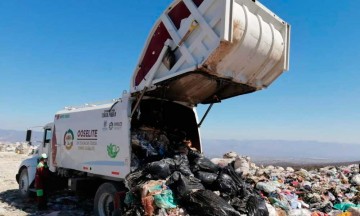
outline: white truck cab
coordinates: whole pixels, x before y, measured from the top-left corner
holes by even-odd
[[[16,179],[19,185],[20,195],[24,197],[25,197],[29,196],[31,191],[35,191],[34,186],[34,182],[37,164],[41,154],[47,152],[48,152],[49,147],[47,144],[50,142],[52,133],[53,123],[49,123],[43,127],[44,133],[44,135],[40,146],[34,150],[30,156],[26,159],[22,161],[18,169],[18,173],[16,175]],[[31,132],[32,131],[28,130],[27,135],[27,139],[26,141],[31,143]]]

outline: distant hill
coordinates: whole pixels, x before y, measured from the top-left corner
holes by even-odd
[[[0,142],[24,142],[26,138],[26,131],[8,130],[0,129]],[[41,132],[33,131],[32,136],[32,141],[39,141],[41,140],[43,136],[43,132]]]
[[[266,162],[270,161],[274,163],[286,161],[296,163],[321,163],[353,161],[360,161],[360,144],[345,144],[328,142],[306,141],[295,141],[273,140],[203,140],[203,150],[206,156],[211,157],[222,157],[223,154],[230,151],[234,151],[241,155],[246,155],[251,157],[253,161],[259,162],[266,161]]]
[[[225,153],[232,151],[236,152],[240,155],[246,155],[251,157],[254,162],[261,163],[270,163],[274,164],[286,162],[297,164],[327,163],[336,162],[360,161],[360,144],[345,144],[329,142],[305,141],[265,140],[227,140],[203,139],[203,150],[205,155],[210,158],[217,157],[221,157]],[[21,142],[25,141],[26,131],[6,130],[0,129],[0,142]],[[32,140],[34,142],[42,140],[43,134],[42,132],[33,131]]]

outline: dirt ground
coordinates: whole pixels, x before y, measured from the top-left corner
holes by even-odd
[[[70,215],[79,216],[85,216],[92,215],[92,200],[88,198],[82,198],[68,192],[64,191],[52,193],[49,197],[49,201],[48,203],[49,209],[45,211],[38,211],[35,197],[26,199],[24,199],[19,196],[18,185],[15,176],[18,170],[20,164],[23,159],[27,158],[27,156],[23,154],[17,154],[13,152],[0,152],[0,216],[33,216],[37,215],[52,216]]]
[[[25,203],[31,202],[31,200],[24,201],[24,204],[19,200],[18,191],[18,184],[15,178],[16,173],[21,161],[27,157],[26,155],[17,154],[13,152],[0,152],[0,215],[9,216],[22,216],[29,215],[29,211],[28,213],[25,209],[20,208],[24,206]],[[31,203],[32,205],[35,203]]]

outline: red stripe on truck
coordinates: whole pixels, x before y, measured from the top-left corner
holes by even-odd
[[[112,171],[111,174],[116,175],[120,175],[120,172]]]
[[[177,4],[174,8],[169,11],[168,15],[176,28],[179,29],[180,27],[181,21],[185,18],[189,17],[190,13],[191,14],[187,7],[186,7],[185,3],[181,1],[181,2]]]

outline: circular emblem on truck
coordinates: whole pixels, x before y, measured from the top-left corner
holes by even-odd
[[[73,145],[74,135],[73,131],[70,128],[69,130],[65,132],[64,137],[64,145],[67,150],[70,150],[71,149]]]

